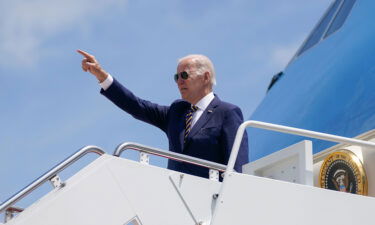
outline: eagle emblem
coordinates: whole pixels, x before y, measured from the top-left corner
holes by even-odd
[[[367,179],[366,174],[361,161],[353,152],[346,150],[340,150],[332,153],[325,158],[320,170],[319,179],[320,187],[327,189],[356,194],[367,195]]]

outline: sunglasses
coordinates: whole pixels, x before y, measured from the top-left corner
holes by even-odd
[[[185,71],[184,71],[180,73],[176,73],[174,76],[175,83],[176,82],[177,82],[179,78],[179,77],[183,79],[183,80],[187,80],[189,78],[189,74]]]

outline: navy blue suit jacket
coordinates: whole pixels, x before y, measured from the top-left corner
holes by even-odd
[[[169,141],[169,150],[175,152],[227,165],[231,150],[238,127],[243,121],[242,111],[236,106],[222,101],[216,96],[209,105],[195,124],[184,143],[185,116],[191,104],[183,100],[176,100],[169,106],[163,106],[138,98],[115,79],[112,84],[105,92],[102,88],[101,93],[122,109],[130,114],[135,118],[155,126],[159,128],[166,133]],[[208,177],[208,169],[203,167],[171,160],[168,160],[168,168],[174,170],[203,177]],[[248,162],[248,152],[247,135],[245,133],[234,169],[239,172],[242,172],[242,165]]]

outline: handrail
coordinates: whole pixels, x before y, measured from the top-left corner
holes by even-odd
[[[83,156],[89,153],[95,153],[101,155],[105,154],[105,152],[100,148],[96,146],[85,146],[69,157],[65,160],[60,163],[52,169],[34,181],[29,185],[17,193],[1,204],[0,209],[0,213],[10,207],[30,193],[37,188],[55,176],[61,171],[63,170],[70,165],[75,162]]]
[[[257,121],[249,120],[251,121],[246,121],[241,124],[237,131],[234,143],[232,149],[227,168],[227,172],[233,172],[234,165],[237,158],[238,153],[245,129],[248,127],[252,127],[270,130],[277,131],[283,133],[287,133],[292,134],[324,140],[340,143],[355,145],[366,147],[375,148],[375,143],[361,140],[334,135],[302,129],[274,124]]]
[[[169,151],[165,151],[160,149],[154,148],[136,143],[130,142],[124,142],[117,147],[113,154],[115,156],[119,157],[124,150],[129,149],[130,149],[146,153],[163,157],[170,159],[188,163],[204,167],[215,170],[222,171],[222,172],[226,170],[227,166],[222,164],[217,163],[201,159],[194,157]]]

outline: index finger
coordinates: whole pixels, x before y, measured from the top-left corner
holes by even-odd
[[[94,60],[94,56],[93,56],[90,54],[82,50],[77,49],[79,50],[76,51],[85,57],[90,60]]]

